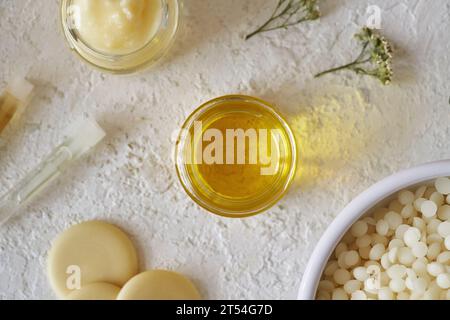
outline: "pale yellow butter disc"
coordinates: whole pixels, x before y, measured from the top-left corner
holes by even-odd
[[[93,284],[88,284],[84,286],[79,290],[75,290],[68,294],[67,300],[116,300],[117,297],[121,288],[117,286],[107,283],[91,283]]]
[[[138,261],[135,248],[125,233],[118,228],[108,223],[97,221],[90,221],[73,226],[59,235],[53,243],[48,259],[48,273],[51,285],[58,296],[64,298],[73,291],[91,283],[103,282],[112,284],[121,287],[138,272]]]
[[[154,270],[141,273],[129,280],[121,290],[117,298],[119,300],[200,300],[201,298],[199,293],[191,281],[185,277],[175,272],[160,270]]]

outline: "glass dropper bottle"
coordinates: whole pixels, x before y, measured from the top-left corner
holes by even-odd
[[[23,78],[16,78],[9,84],[2,96],[0,96],[0,135],[11,121],[19,117],[24,110],[30,99],[34,86],[29,82]]]

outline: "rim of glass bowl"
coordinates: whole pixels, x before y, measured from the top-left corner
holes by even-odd
[[[108,54],[95,49],[86,44],[73,28],[70,28],[68,22],[69,16],[68,12],[73,0],[61,0],[61,11],[60,20],[64,35],[72,51],[76,52],[77,56],[90,65],[99,70],[115,74],[126,74],[135,72],[149,67],[159,61],[169,49],[173,43],[178,32],[180,24],[182,5],[182,0],[164,0],[164,9],[163,18],[156,34],[148,43],[141,48],[132,52],[124,54]],[[160,41],[154,40],[158,36],[168,38],[166,45],[158,47]],[[166,28],[170,18],[174,18],[174,28]],[[139,59],[139,57],[145,56],[145,51],[150,51],[154,49],[154,54],[148,54],[148,57]],[[101,66],[92,60],[105,61]],[[136,60],[140,60],[135,64],[132,62]]]
[[[183,188],[192,200],[208,212],[224,217],[231,218],[243,218],[257,215],[266,211],[272,207],[282,199],[286,194],[295,176],[297,168],[297,147],[296,140],[292,131],[286,120],[276,111],[273,105],[265,101],[255,97],[244,95],[225,95],[206,102],[199,107],[187,118],[182,127],[176,143],[175,158],[176,169],[178,177]],[[276,195],[271,198],[259,207],[242,211],[235,211],[222,208],[196,194],[195,188],[192,184],[184,159],[184,152],[186,145],[186,140],[183,134],[192,128],[194,122],[204,113],[222,104],[233,100],[238,101],[242,101],[255,104],[263,108],[278,120],[284,131],[288,139],[291,156],[291,162],[284,164],[289,166],[286,178],[277,186]],[[281,181],[280,176],[277,180]]]

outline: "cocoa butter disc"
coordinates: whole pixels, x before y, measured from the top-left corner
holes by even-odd
[[[121,288],[117,286],[107,283],[92,283],[84,286],[77,290],[73,290],[72,292],[67,295],[67,300],[116,300]]]
[[[200,300],[201,297],[198,291],[192,282],[184,276],[174,272],[162,270],[151,270],[138,274],[128,281],[121,290],[118,296],[117,300]]]
[[[62,233],[54,240],[48,258],[48,274],[51,285],[58,297],[64,298],[73,291],[81,288],[89,284],[101,282],[121,287],[138,272],[138,261],[136,251],[132,243],[126,234],[114,225],[99,221],[90,221],[73,226]]]

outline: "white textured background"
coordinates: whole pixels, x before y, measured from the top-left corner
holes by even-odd
[[[81,63],[67,48],[58,23],[58,0],[0,0],[0,84],[2,89],[17,70],[29,70],[30,79],[37,85],[37,93],[26,115],[4,135],[0,148],[0,193],[5,192],[55,146],[60,143],[66,126],[83,115],[94,115],[108,132],[107,140],[15,219],[0,230],[0,299],[54,298],[46,278],[46,254],[54,237],[72,224],[91,219],[103,219],[117,224],[129,233],[139,249],[143,268],[167,268],[179,271],[192,278],[206,298],[294,299],[303,271],[315,244],[329,223],[354,196],[381,178],[400,169],[428,161],[450,158],[450,12],[450,0],[370,0],[320,1],[324,17],[320,21],[256,37],[246,42],[242,38],[270,15],[276,0],[186,0],[183,29],[171,51],[160,65],[142,74],[123,77],[102,74]],[[299,177],[285,199],[265,214],[244,220],[230,220],[207,214],[190,201],[178,183],[170,158],[174,145],[171,137],[194,108],[204,101],[229,93],[240,93],[258,96],[276,104],[289,119],[299,139],[302,151]],[[370,3],[383,8],[383,32],[395,45],[395,82],[385,88],[375,80],[346,73],[315,80],[313,74],[325,68],[349,61],[358,49],[351,36],[365,23],[365,11]]]

